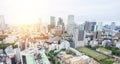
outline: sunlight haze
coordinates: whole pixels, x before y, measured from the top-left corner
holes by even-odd
[[[90,0],[92,1],[86,0],[0,0],[0,15],[4,15],[5,17],[5,19],[6,23],[11,24],[23,24],[34,23],[38,22],[38,18],[42,18],[42,21],[48,23],[49,23],[49,18],[50,16],[61,17],[66,20],[63,21],[66,23],[67,23],[67,17],[70,13],[71,14],[75,15],[76,21],[74,22],[79,23],[86,21],[87,20],[91,20],[98,21],[107,22],[111,21],[120,22],[120,8],[119,10],[120,6],[120,0]]]

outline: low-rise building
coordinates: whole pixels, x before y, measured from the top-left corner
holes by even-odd
[[[93,40],[91,41],[90,42],[91,47],[94,47],[98,45],[98,41]]]
[[[119,48],[120,50],[120,43],[118,42],[116,43],[115,44],[116,48]]]
[[[51,64],[50,63],[47,57],[44,52],[36,49],[30,48],[28,49],[27,49],[21,52],[21,63],[24,64],[40,64],[38,63],[42,64],[41,63],[47,64]]]

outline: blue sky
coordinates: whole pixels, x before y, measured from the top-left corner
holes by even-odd
[[[94,21],[102,22],[107,23],[114,21],[118,23],[116,24],[120,24],[120,0],[0,0],[0,15],[4,15],[5,17],[6,23],[12,24],[27,23],[34,23],[38,21],[38,18],[42,18],[43,22],[46,22],[46,24],[49,20],[49,16],[63,17],[65,23],[67,23],[67,17],[70,13],[71,14],[75,15],[75,22],[78,23],[82,23],[87,20]]]

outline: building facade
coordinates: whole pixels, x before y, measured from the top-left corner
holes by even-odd
[[[67,30],[68,34],[73,35],[73,28],[74,30],[76,23],[75,25],[74,19],[74,15],[69,15],[68,18],[67,26]]]

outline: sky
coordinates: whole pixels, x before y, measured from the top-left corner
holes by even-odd
[[[0,0],[0,15],[4,15],[5,19],[5,22],[8,24],[23,24],[34,23],[38,22],[38,18],[41,18],[44,23],[49,23],[49,17],[51,16],[55,16],[56,18],[56,22],[58,18],[58,17],[62,17],[63,18],[65,23],[67,23],[67,19],[68,15],[74,15],[75,17],[75,22],[79,24],[84,22],[85,21],[94,21],[106,23],[106,24],[112,22],[117,22],[117,24],[120,24],[120,0]]]

